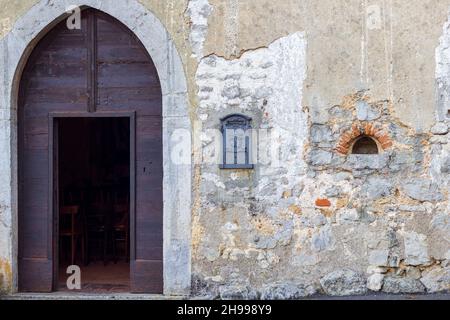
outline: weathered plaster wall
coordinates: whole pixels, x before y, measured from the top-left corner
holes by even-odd
[[[231,1],[214,1],[204,51],[207,57],[201,61],[196,74],[198,89],[198,117],[204,126],[218,128],[218,119],[228,112],[243,111],[254,118],[257,128],[288,127],[296,142],[286,140],[287,157],[282,159],[283,169],[269,170],[262,163],[252,172],[221,172],[214,166],[202,165],[198,210],[194,212],[194,291],[226,297],[296,297],[320,291],[329,294],[360,294],[370,290],[394,293],[448,290],[450,286],[449,256],[448,163],[446,124],[435,126],[438,100],[435,95],[435,52],[447,14],[448,4],[425,2],[410,4],[400,2],[298,1]],[[265,51],[268,44],[285,41],[298,31],[305,31],[306,57],[298,46],[285,47],[279,59],[270,57],[273,65],[281,65],[286,56],[295,55],[306,64],[306,78],[298,82],[302,98],[296,110],[309,115],[308,140],[300,139],[305,129],[303,121],[295,119],[296,127],[288,126],[294,114],[289,108],[284,109],[284,118],[279,114],[272,118],[270,98],[277,95],[269,90],[267,101],[257,96],[258,90],[267,89],[266,78],[260,83],[254,63],[263,60],[252,56]],[[368,123],[383,130],[379,141],[388,148],[378,156],[341,156],[334,150],[341,138],[356,123],[363,127]],[[202,142],[203,160],[214,155],[211,134],[204,133]],[[273,71],[282,87],[290,74],[268,70],[268,76]],[[305,171],[298,158],[305,159],[308,165]],[[272,103],[285,106],[290,104],[275,99]],[[249,89],[248,76],[253,76]],[[381,141],[385,135],[390,140]]]
[[[450,288],[450,212],[448,199],[449,167],[448,123],[443,121],[450,85],[448,44],[450,40],[448,28],[450,1],[344,0],[303,1],[299,0],[139,0],[155,14],[167,29],[180,54],[187,78],[191,120],[193,124],[194,161],[192,223],[193,293],[224,296],[298,297],[320,291],[329,294],[353,294],[382,289],[388,292],[437,291]],[[237,111],[253,116],[254,126],[272,132],[282,128],[290,133],[278,139],[262,135],[257,166],[253,171],[222,171],[210,160],[215,157],[212,131],[219,128],[219,117]],[[335,150],[343,135],[355,124],[363,126],[368,122],[385,131],[393,145],[376,156],[342,156]],[[34,0],[0,1],[0,37],[7,35],[13,23],[38,1]],[[3,236],[0,245],[0,270],[5,286],[10,286],[10,244]],[[268,155],[279,154],[281,164],[266,162]]]
[[[392,0],[340,1],[310,1],[286,0],[275,2],[267,0],[248,1],[244,0],[171,0],[167,1],[151,0],[139,0],[158,16],[171,34],[183,58],[192,86],[196,71],[196,62],[192,57],[190,38],[201,38],[200,34],[191,37],[191,29],[197,31],[206,24],[203,55],[214,54],[228,58],[238,56],[247,50],[266,46],[278,38],[299,31],[305,31],[308,39],[308,72],[303,105],[322,109],[338,104],[343,96],[362,89],[370,89],[375,100],[390,99],[395,101],[395,112],[415,128],[425,130],[431,128],[434,118],[427,111],[434,110],[435,85],[433,80],[435,52],[447,15],[450,0],[408,2]],[[3,6],[0,15],[0,37],[9,31],[15,20],[34,4],[36,0],[2,1]],[[191,10],[197,6],[202,6],[208,2],[210,9],[205,11],[208,22],[198,21],[203,9]],[[197,18],[197,25],[190,20]],[[420,113],[421,121],[416,120]]]

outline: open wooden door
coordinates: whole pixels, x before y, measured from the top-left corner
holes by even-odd
[[[162,162],[162,153],[158,150],[162,150],[162,142],[161,119],[158,117],[137,117],[136,134],[136,214],[134,228],[135,232],[134,247],[132,243],[131,268],[131,291],[138,293],[140,292],[163,293],[163,231],[162,227],[163,223],[163,206],[162,181],[163,177]]]
[[[140,41],[129,29],[115,19],[97,10],[87,9],[82,11],[82,30],[68,30],[64,21],[55,26],[38,44],[33,51],[24,70],[20,84],[18,125],[19,131],[19,291],[48,292],[53,290],[54,265],[56,256],[54,252],[55,244],[58,239],[52,209],[55,195],[52,189],[51,173],[55,169],[51,158],[53,121],[52,114],[88,113],[97,115],[126,112],[135,114],[135,141],[131,147],[132,157],[135,161],[131,166],[134,183],[130,187],[130,195],[135,201],[130,209],[131,221],[130,275],[132,292],[162,293],[163,287],[163,208],[162,185],[163,178],[162,147],[162,95],[157,71],[149,55]]]

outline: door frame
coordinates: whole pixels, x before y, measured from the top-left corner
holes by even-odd
[[[48,116],[49,118],[49,146],[48,150],[49,154],[49,202],[48,217],[49,229],[48,241],[51,242],[48,247],[53,251],[48,255],[53,257],[53,277],[52,291],[58,291],[59,275],[59,203],[58,156],[58,140],[59,136],[57,120],[65,118],[128,118],[130,122],[129,132],[130,154],[130,165],[129,218],[130,220],[129,229],[130,244],[129,242],[130,261],[135,260],[136,236],[135,238],[136,210],[136,140],[136,111],[110,111],[104,112],[100,111],[94,112],[80,111],[82,112],[50,112]],[[131,278],[131,267],[129,270]]]
[[[127,26],[141,41],[153,60],[159,76],[163,98],[163,161],[164,178],[163,182],[164,218],[163,222],[164,240],[163,245],[164,295],[186,296],[191,293],[192,255],[191,235],[192,215],[192,182],[194,174],[192,151],[192,121],[189,110],[188,88],[184,65],[178,50],[166,27],[154,13],[151,6],[145,6],[137,0],[122,1],[108,0],[80,0],[77,4],[100,10],[116,18]],[[48,6],[48,0],[37,0],[35,5],[18,17],[11,29],[0,41],[0,47],[4,47],[9,54],[5,55],[5,63],[0,63],[0,74],[4,75],[6,110],[6,115],[10,115],[5,124],[7,132],[11,132],[11,140],[3,139],[0,143],[0,147],[7,152],[0,154],[2,161],[12,169],[11,175],[7,174],[1,176],[0,180],[5,190],[5,214],[7,225],[5,231],[0,233],[0,240],[12,239],[1,257],[10,262],[12,269],[11,276],[5,278],[6,285],[11,287],[10,292],[19,292],[19,262],[19,211],[18,207],[19,197],[18,157],[19,145],[17,141],[18,127],[17,123],[19,106],[18,101],[19,86],[23,70],[35,45],[55,24],[67,17],[66,8],[61,5]],[[175,139],[170,138],[174,135],[184,137],[183,153],[190,156],[176,163],[170,160],[170,154],[181,138]]]

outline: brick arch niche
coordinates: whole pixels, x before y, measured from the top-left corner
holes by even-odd
[[[371,123],[362,124],[358,123],[354,123],[350,130],[345,131],[341,136],[338,142],[336,149],[339,154],[343,155],[347,155],[352,152],[354,146],[360,139],[364,138],[368,138],[373,140],[377,145],[378,149],[378,153],[391,147],[393,143],[388,133],[387,133],[381,128]]]

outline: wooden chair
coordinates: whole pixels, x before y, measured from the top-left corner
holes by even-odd
[[[112,228],[113,236],[113,255],[114,263],[117,263],[118,257],[117,247],[117,243],[122,242],[124,245],[126,262],[129,262],[129,204],[119,204],[114,206],[114,214],[115,220]]]
[[[108,212],[104,204],[100,203],[94,203],[89,206],[87,216],[87,234],[88,242],[91,243],[95,241],[98,243],[102,252],[102,258],[104,265],[107,265],[108,259],[108,243],[110,238],[110,234],[111,224]],[[91,259],[91,253],[89,248],[88,261],[92,260]]]
[[[71,249],[71,265],[74,265],[76,261],[76,250],[78,241],[82,242],[81,243],[82,255],[83,264],[85,261],[85,239],[84,232],[83,221],[79,206],[64,206],[60,208],[60,224],[59,237],[63,239],[68,238],[70,239]]]

